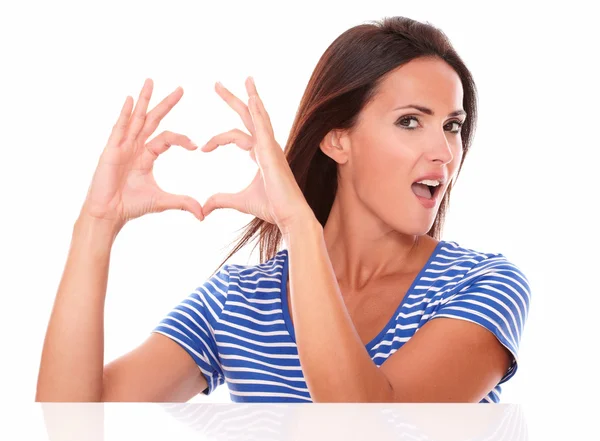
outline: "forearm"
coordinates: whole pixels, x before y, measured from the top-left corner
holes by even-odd
[[[372,361],[357,332],[347,311],[328,255],[321,225],[316,220],[300,223],[298,228],[292,229],[284,236],[288,247],[289,262],[290,294],[295,331],[301,365],[313,402],[380,402],[391,401],[392,391],[386,378]]]
[[[102,394],[104,335],[103,317],[111,248],[117,231],[109,225],[81,216],[74,225],[71,244],[64,272],[61,279],[46,333],[41,360],[37,388],[36,401],[100,401]]]

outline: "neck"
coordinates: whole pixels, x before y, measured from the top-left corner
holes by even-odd
[[[417,273],[423,266],[438,242],[429,236],[419,236],[402,234],[394,230],[377,218],[365,207],[359,204],[344,204],[337,196],[323,231],[323,233],[330,260],[339,283],[351,291],[360,291],[370,284],[387,277]]]

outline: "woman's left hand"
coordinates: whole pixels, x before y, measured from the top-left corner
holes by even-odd
[[[200,149],[205,152],[213,151],[219,146],[232,143],[249,152],[252,159],[258,166],[258,171],[251,183],[240,192],[234,194],[218,193],[210,197],[203,206],[204,215],[208,216],[213,210],[221,208],[232,208],[244,213],[253,215],[272,224],[276,224],[284,235],[295,225],[314,219],[314,215],[297,183],[281,148],[274,138],[274,134],[270,119],[257,92],[253,79],[249,77],[245,83],[249,98],[248,106],[219,83],[215,86],[216,91],[230,107],[238,113],[251,135],[237,129],[214,136]]]

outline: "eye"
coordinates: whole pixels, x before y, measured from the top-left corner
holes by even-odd
[[[460,133],[460,132],[462,128],[463,124],[461,121],[456,120],[448,123],[447,126],[450,125],[455,125],[456,129],[454,130],[451,129],[450,132],[453,133]]]
[[[397,120],[396,124],[404,129],[409,130],[415,130],[419,125],[419,120],[417,117],[410,115],[412,116],[406,116],[402,117]],[[460,133],[464,123],[458,120],[454,120],[446,124],[445,128],[448,126],[453,126],[453,128],[449,129],[450,132],[456,134]],[[411,123],[417,123],[413,125]]]
[[[396,125],[408,130],[413,130],[417,128],[418,127],[419,119],[414,116],[404,116],[406,117],[401,117],[396,123]],[[413,126],[409,126],[412,122],[416,122],[417,124]]]

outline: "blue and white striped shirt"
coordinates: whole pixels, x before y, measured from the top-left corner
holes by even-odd
[[[284,248],[266,263],[255,265],[226,264],[172,310],[153,331],[167,336],[183,347],[192,357],[207,380],[208,386],[204,393],[208,395],[220,384],[227,383],[232,400],[236,402],[312,402],[303,376],[287,301],[288,251]],[[501,254],[483,253],[461,247],[456,242],[440,241],[428,261],[419,273],[386,326],[365,347],[376,365],[380,366],[427,322],[435,317],[447,317],[470,321],[488,329],[513,354],[513,362],[501,380],[481,402],[499,402],[502,384],[514,375],[518,367],[517,354],[530,303],[530,286],[524,274]]]

